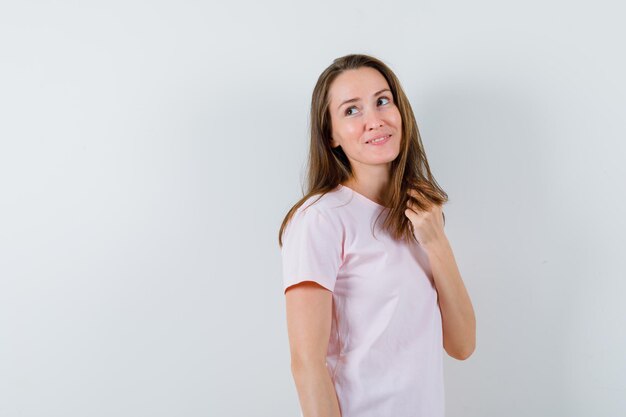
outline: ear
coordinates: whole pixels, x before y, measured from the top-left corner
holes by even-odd
[[[335,148],[339,146],[339,144],[334,140],[335,139],[331,137],[330,143],[331,147],[331,148]]]

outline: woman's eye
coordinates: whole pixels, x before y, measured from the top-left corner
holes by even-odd
[[[349,112],[351,111],[350,110],[357,108],[354,106],[347,108],[345,114],[348,116],[353,114]],[[385,97],[381,97],[377,100],[388,100],[386,101],[390,102],[389,98]],[[386,104],[388,103],[384,103],[382,104]]]

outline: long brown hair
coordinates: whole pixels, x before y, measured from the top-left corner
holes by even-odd
[[[404,239],[408,243],[415,240],[411,224],[405,213],[407,201],[412,198],[419,210],[428,210],[433,204],[438,205],[446,203],[449,198],[436,182],[430,170],[413,111],[397,77],[387,65],[377,58],[362,54],[350,54],[336,59],[320,75],[313,90],[310,113],[310,147],[307,165],[307,186],[302,197],[289,211],[285,217],[279,230],[278,241],[281,248],[284,229],[297,209],[309,198],[317,194],[321,197],[352,176],[352,170],[349,160],[341,147],[332,148],[330,143],[331,137],[331,120],[329,110],[329,90],[332,83],[338,75],[347,70],[369,67],[376,69],[385,77],[401,116],[402,124],[402,140],[398,157],[391,162],[389,186],[383,197],[387,210],[381,211],[387,213],[382,227],[396,240]],[[417,198],[410,197],[406,191],[411,188],[419,193]]]

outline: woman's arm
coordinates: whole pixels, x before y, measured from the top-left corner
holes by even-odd
[[[428,256],[438,296],[438,300],[442,318],[443,336],[443,345],[446,352],[455,359],[465,360],[474,352],[476,343],[476,322],[474,310],[457,265],[454,256],[451,246],[444,231],[443,213],[441,205],[433,205],[427,210],[421,209],[409,198],[405,214],[411,222],[414,235]],[[407,193],[415,198],[419,197],[417,190],[409,189]]]
[[[424,247],[428,255],[437,291],[442,318],[444,350],[452,357],[459,360],[465,360],[474,352],[476,341],[476,320],[471,301],[464,284],[454,257],[450,243],[445,235],[441,235],[439,239],[434,240]]]
[[[301,409],[304,417],[340,417],[340,410],[334,386],[326,365],[326,357],[331,328],[332,306],[332,292],[312,281],[306,281],[289,287],[286,291],[286,300],[287,322],[291,356],[291,367],[292,373],[298,393]]]

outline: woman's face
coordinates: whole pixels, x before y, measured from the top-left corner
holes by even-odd
[[[350,161],[353,170],[360,171],[373,171],[384,167],[384,173],[388,173],[388,164],[398,156],[400,149],[402,126],[401,116],[385,78],[375,68],[363,67],[358,69],[344,71],[331,84],[329,92],[329,110],[331,118],[332,134],[331,147],[341,146]],[[371,142],[374,138],[387,137],[378,144]]]

